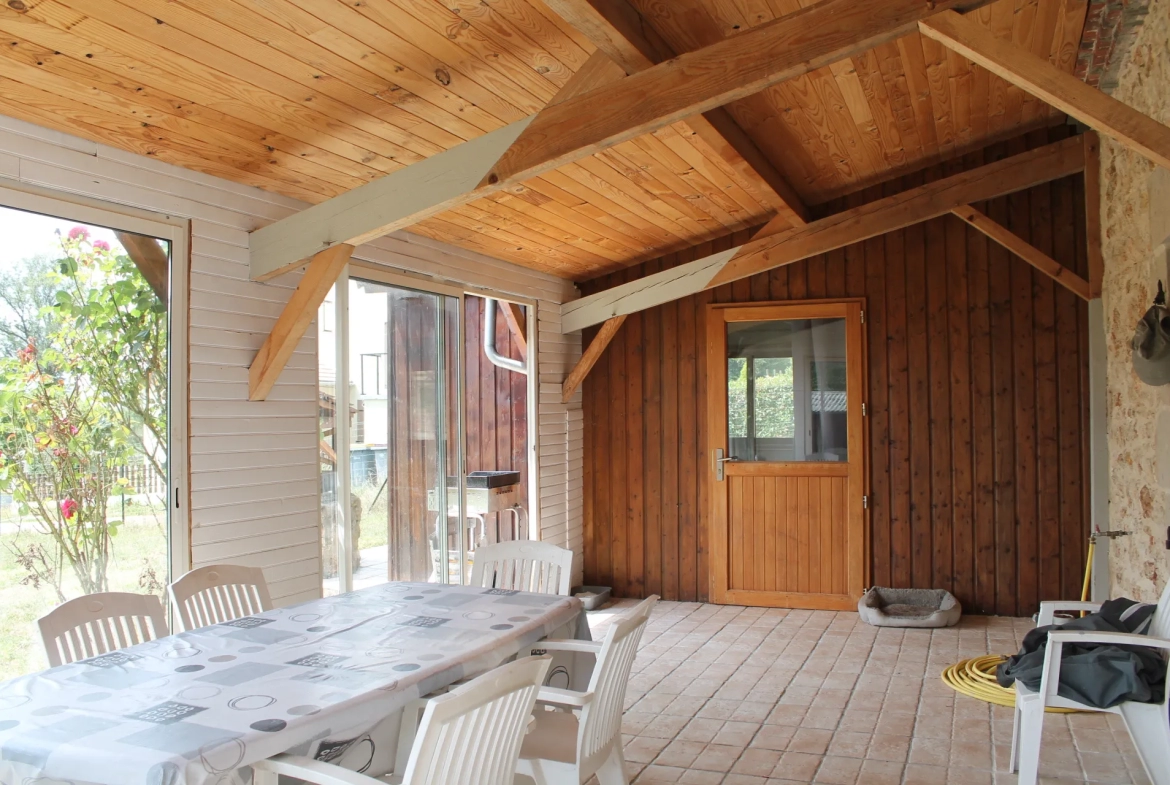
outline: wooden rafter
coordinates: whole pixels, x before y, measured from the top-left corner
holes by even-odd
[[[776,230],[765,226],[746,244],[586,297],[563,306],[562,331],[568,333],[618,316],[633,313],[708,289],[944,215],[957,207],[991,199],[1082,171],[1084,167],[1084,147],[1080,138],[1074,137],[905,191],[819,220],[797,229]]]
[[[498,303],[503,312],[506,322],[523,358],[527,358],[528,347],[525,310],[522,306],[502,300]]]
[[[567,404],[610,343],[626,319],[627,315],[621,315],[606,320],[577,363],[565,379],[562,385],[562,401]]]
[[[249,369],[249,401],[265,400],[328,293],[341,274],[354,249],[353,245],[341,244],[324,250],[314,256],[297,287],[253,361]]]
[[[671,47],[627,0],[545,0],[546,4],[587,37],[604,53],[628,73],[637,73],[674,57],[676,53]],[[808,209],[799,195],[783,175],[743,130],[726,109],[720,108],[686,119],[686,124],[710,151],[727,161],[744,186],[774,208],[790,226],[805,225],[809,219]],[[723,37],[717,30],[716,38]]]
[[[1000,40],[991,31],[952,11],[946,11],[918,23],[922,33],[1018,87],[1164,167],[1170,170],[1170,128],[1116,100],[1009,41]]]
[[[921,19],[945,9],[978,7],[984,0],[838,0],[825,0],[727,39],[546,107],[539,113],[425,159],[253,232],[250,237],[251,278],[263,280],[300,265],[302,260],[337,243],[357,245],[642,135],[891,41],[914,29]]]
[[[969,205],[962,205],[951,210],[952,214],[979,231],[1038,270],[1083,299],[1088,300],[1092,299],[1090,284],[1085,280],[1043,252],[986,215]]]
[[[169,255],[162,245],[156,239],[132,233],[119,231],[115,233],[116,237],[147,282],[161,301],[169,307]]]
[[[1101,298],[1104,269],[1104,261],[1102,245],[1102,223],[1100,196],[1100,141],[1096,132],[1090,131],[1083,135],[1085,147],[1085,162],[1084,183],[1088,272],[1088,279],[1092,299]]]

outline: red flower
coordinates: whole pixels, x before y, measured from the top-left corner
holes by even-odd
[[[87,229],[81,226],[74,226],[69,232],[68,236],[70,240],[84,239],[88,239],[89,233]]]
[[[30,337],[27,347],[24,349],[17,351],[17,359],[22,363],[27,364],[32,362],[36,356],[36,349],[34,340]]]
[[[60,503],[61,513],[66,520],[72,519],[76,513],[78,508],[77,502],[70,498],[67,498]]]
[[[103,240],[98,240],[93,243],[93,247],[95,250],[110,251],[110,247],[109,243]]]

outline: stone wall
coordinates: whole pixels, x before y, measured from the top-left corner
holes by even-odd
[[[1170,386],[1157,388],[1144,385],[1132,371],[1129,343],[1136,323],[1151,302],[1158,278],[1168,279],[1164,251],[1158,264],[1154,248],[1165,238],[1151,239],[1151,182],[1156,168],[1146,159],[1104,138],[1102,142],[1102,214],[1105,266],[1103,294],[1107,348],[1107,410],[1110,480],[1110,528],[1131,531],[1132,535],[1113,542],[1111,549],[1112,594],[1155,601],[1170,572],[1170,551],[1165,550],[1166,528],[1170,523]],[[1170,126],[1170,0],[1153,0],[1132,48],[1122,60],[1113,97]]]

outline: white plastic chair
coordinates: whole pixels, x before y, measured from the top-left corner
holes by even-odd
[[[544,542],[519,540],[479,547],[475,552],[470,586],[485,588],[496,588],[528,592],[568,596],[570,592],[573,560],[573,552]]]
[[[168,592],[183,631],[219,624],[272,609],[272,601],[261,569],[234,565],[213,565],[192,570],[169,585]]]
[[[602,641],[546,640],[533,645],[532,651],[554,651],[595,654],[596,660],[587,691],[582,692],[546,687],[539,692],[538,703],[563,708],[567,711],[536,710],[534,726],[521,748],[517,772],[532,778],[539,785],[582,785],[595,773],[600,785],[628,785],[621,735],[622,712],[629,676],[646,623],[658,597],[653,595],[612,623]]]
[[[1167,713],[1170,702],[1170,688],[1161,704],[1126,702],[1107,709],[1092,707],[1058,696],[1062,648],[1065,643],[1093,643],[1144,646],[1170,652],[1170,582],[1160,598],[1147,635],[1073,630],[1054,630],[1049,633],[1040,692],[1032,692],[1016,681],[1016,702],[1010,770],[1019,772],[1018,785],[1033,785],[1037,784],[1042,732],[1046,706],[1116,714],[1122,717],[1153,785],[1170,785],[1170,720]],[[1054,614],[1059,611],[1096,611],[1102,606],[1098,603],[1074,602],[1043,602],[1036,626],[1062,623]]]
[[[117,592],[91,594],[62,603],[37,621],[50,667],[54,667],[97,656],[169,635],[162,604],[157,596]]]
[[[404,785],[512,785],[520,746],[530,719],[537,694],[550,666],[551,656],[527,658],[501,666],[445,694],[429,700],[419,730],[401,779]],[[285,775],[319,785],[376,785],[390,780],[379,780],[329,764],[303,757],[280,755],[253,765],[254,785],[277,785],[277,775]]]

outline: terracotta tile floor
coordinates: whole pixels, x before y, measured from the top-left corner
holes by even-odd
[[[858,785],[1004,785],[1017,779],[1006,771],[1012,731],[1011,711],[955,694],[938,679],[945,666],[977,654],[1014,652],[1032,623],[1029,619],[966,617],[958,627],[938,631],[879,629],[863,624],[855,613],[796,611],[663,602],[658,605],[645,633],[628,690],[623,729],[631,780],[636,783],[692,783],[696,785],[788,785],[795,783]],[[1041,782],[1149,785],[1124,728],[1105,715],[1047,716],[1041,766]],[[597,638],[608,620],[633,602],[621,601],[589,616]]]

